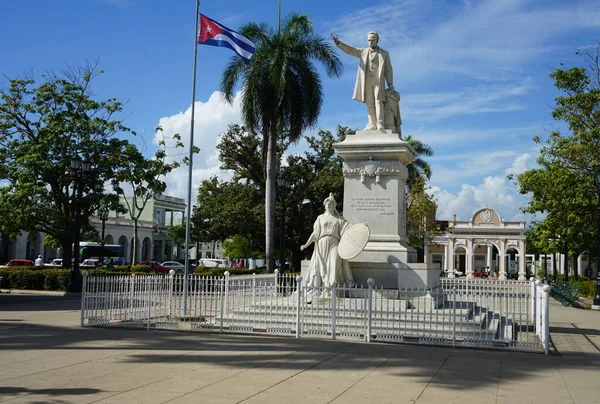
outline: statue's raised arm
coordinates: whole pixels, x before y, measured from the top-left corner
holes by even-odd
[[[368,118],[368,124],[365,130],[381,130],[390,129],[394,132],[400,132],[401,119],[399,109],[399,93],[394,90],[393,79],[393,70],[389,53],[378,46],[379,36],[377,32],[372,31],[367,34],[368,48],[356,48],[346,44],[339,40],[338,34],[331,34],[334,44],[347,54],[360,58],[359,66],[354,90],[353,99],[367,104]]]

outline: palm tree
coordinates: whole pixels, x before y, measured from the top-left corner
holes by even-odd
[[[421,156],[431,157],[434,154],[433,149],[428,145],[416,139],[409,135],[405,140],[407,142],[412,146],[416,153],[416,158],[408,167],[408,175],[407,186],[409,190],[414,186],[419,186],[419,184],[424,184],[426,181],[431,179],[432,172],[431,167]]]
[[[342,64],[330,45],[323,38],[316,35],[307,15],[291,14],[283,23],[280,31],[273,30],[265,24],[247,24],[241,28],[240,33],[255,43],[257,49],[247,65],[237,56],[233,57],[222,74],[220,87],[226,101],[233,103],[235,84],[242,81],[242,116],[247,129],[262,134],[262,160],[266,181],[265,192],[266,252],[267,270],[272,272],[274,268],[273,256],[274,244],[275,204],[278,136],[285,133],[289,140],[293,142],[299,139],[303,131],[315,125],[320,114],[323,97],[321,81],[313,60],[322,63],[328,76],[339,77],[342,72]]]

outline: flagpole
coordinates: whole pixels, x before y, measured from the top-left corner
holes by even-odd
[[[281,15],[281,0],[278,0],[278,33],[280,33]]]
[[[196,0],[196,14],[195,25],[194,48],[192,94],[189,149],[188,162],[188,173],[187,214],[185,240],[185,272],[183,289],[183,315],[187,314],[188,283],[190,263],[189,257],[190,247],[190,232],[191,216],[192,194],[193,155],[194,151],[194,123],[195,109],[196,87],[197,53],[197,48],[199,24],[199,16],[200,0]],[[196,251],[196,259],[198,259],[198,251]]]

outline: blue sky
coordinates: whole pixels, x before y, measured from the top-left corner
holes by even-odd
[[[600,3],[596,0],[392,0],[367,2],[354,0],[282,0],[282,17],[291,12],[308,13],[318,33],[328,37],[331,32],[339,33],[340,39],[355,46],[366,47],[366,32],[373,30],[380,32],[380,46],[390,52],[394,69],[394,85],[402,96],[403,132],[432,146],[436,155],[429,159],[434,172],[430,185],[439,205],[438,217],[467,219],[479,208],[487,205],[507,220],[530,220],[518,211],[527,201],[506,178],[507,173],[518,173],[535,166],[537,148],[531,139],[561,125],[550,118],[554,99],[558,94],[547,75],[556,67],[582,65],[573,50],[595,44],[600,35]],[[180,133],[185,140],[189,137],[195,0],[162,1],[154,0],[23,0],[2,2],[2,23],[0,73],[11,78],[30,70],[37,73],[98,59],[105,73],[93,85],[98,98],[115,97],[125,102],[126,124],[141,134],[137,141],[152,152],[155,147],[154,127],[160,123],[167,133]],[[241,123],[238,102],[229,107],[217,93],[221,73],[232,52],[223,48],[199,46],[196,107],[195,143],[203,150],[194,161],[194,183],[215,174],[228,179],[230,174],[219,172],[215,146],[229,123]],[[359,129],[365,127],[365,106],[351,99],[358,60],[339,52],[345,67],[342,79],[323,78],[325,98],[318,127],[308,132],[316,133],[319,128],[333,129],[339,124]],[[277,25],[277,0],[202,1],[201,12],[235,30],[250,21]],[[167,177],[168,195],[186,196],[187,168],[182,168]],[[303,151],[303,143],[290,149],[290,153]]]

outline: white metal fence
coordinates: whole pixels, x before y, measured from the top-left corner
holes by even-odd
[[[307,288],[302,282],[302,278],[277,274],[215,277],[189,276],[186,284],[181,276],[132,275],[124,276],[90,277],[84,272],[84,286],[82,296],[81,325],[129,327],[155,329],[273,334],[303,337],[443,345],[514,349],[549,352],[548,298],[551,287],[532,282],[485,280],[441,279],[441,287],[433,289],[379,289],[371,279],[366,287]]]

